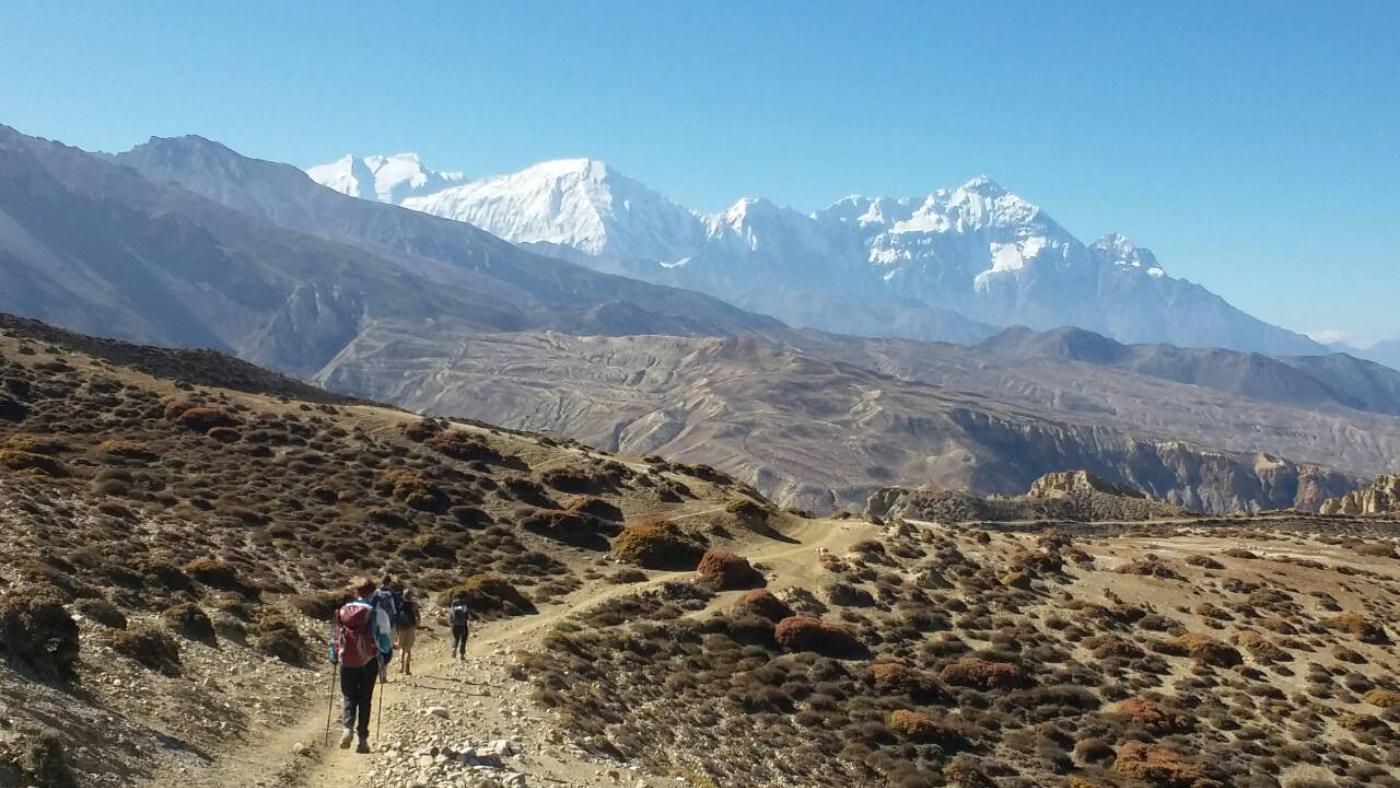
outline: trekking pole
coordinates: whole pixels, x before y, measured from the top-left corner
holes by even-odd
[[[329,747],[329,739],[334,706],[335,690],[338,674],[339,664],[338,653],[336,658],[333,662],[332,678],[330,690],[328,694],[328,713],[324,739],[323,744]],[[333,614],[331,623],[332,637],[332,649],[334,652],[335,647],[334,642],[334,632],[335,614]]]
[[[331,686],[328,695],[328,709],[324,740],[324,744],[328,747],[333,715],[335,694],[335,689],[337,681],[339,665],[337,660],[333,665]]]
[[[382,713],[385,700],[386,685],[384,673],[386,669],[382,656],[380,658],[380,688],[375,737],[375,745],[378,746],[380,742],[380,733],[382,729]]]

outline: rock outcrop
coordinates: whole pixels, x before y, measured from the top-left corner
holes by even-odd
[[[1369,487],[1349,492],[1342,496],[1326,500],[1321,507],[1322,514],[1340,514],[1351,515],[1393,513],[1400,512],[1400,475],[1384,475],[1376,478]]]
[[[1157,500],[1130,486],[1115,484],[1084,470],[1046,473],[1033,482],[1028,493],[1022,496],[982,498],[963,491],[949,491],[926,487],[914,489],[885,488],[872,495],[867,504],[866,513],[871,516],[942,522],[1046,520],[1082,522],[1097,521],[1132,521],[1188,517],[1189,511],[1170,503]]]

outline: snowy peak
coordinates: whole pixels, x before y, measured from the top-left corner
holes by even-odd
[[[563,246],[595,256],[623,259],[640,258],[669,262],[692,254],[704,238],[704,227],[694,214],[600,161],[589,159],[563,159],[540,163],[514,173],[464,183],[430,195],[403,200],[404,207],[470,223],[510,241]]]
[[[305,171],[313,180],[325,186],[350,196],[398,205],[411,197],[437,192],[463,180],[463,175],[458,172],[441,172],[425,169],[418,154],[408,152],[391,155],[372,155],[361,158],[348,154],[332,163],[310,167]]]
[[[334,162],[309,168],[307,172],[308,176],[318,183],[346,195],[363,199],[378,200],[375,185],[374,175],[363,159],[348,154]]]
[[[1150,250],[1136,246],[1131,240],[1118,233],[1109,233],[1094,243],[1090,248],[1102,259],[1121,268],[1138,269],[1150,276],[1157,277],[1165,276],[1165,272],[1157,261],[1154,254]]]

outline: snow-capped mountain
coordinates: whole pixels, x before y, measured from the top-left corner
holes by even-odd
[[[537,246],[597,269],[709,293],[748,309],[769,313],[794,325],[844,333],[967,342],[986,338],[999,326],[1024,325],[1040,329],[1072,324],[1127,342],[1163,342],[1187,346],[1214,346],[1276,354],[1322,353],[1326,349],[1306,337],[1252,318],[1197,284],[1172,277],[1150,251],[1115,233],[1087,246],[1032,203],[984,176],[916,198],[850,196],[808,215],[758,198],[743,198],[719,215],[697,215],[601,162],[584,158],[541,163],[516,173],[456,184],[436,191],[421,189],[397,203],[412,209],[471,223],[512,242]],[[348,194],[367,192],[348,161],[309,171],[315,180]]]
[[[347,155],[334,162],[309,168],[306,172],[313,180],[347,195],[386,203],[399,204],[414,197],[436,193],[463,181],[465,176],[459,172],[439,172],[425,169],[416,153],[400,153],[388,156],[376,155],[364,157]]]
[[[540,163],[519,172],[466,183],[401,201],[402,206],[476,225],[514,242],[564,247],[595,257],[650,260],[665,264],[690,254],[704,242],[703,226],[692,213],[631,178],[618,173],[603,162],[587,159],[569,159]]]

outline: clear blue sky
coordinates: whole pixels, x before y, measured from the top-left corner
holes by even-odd
[[[849,193],[913,195],[985,173],[1040,204],[1086,242],[1115,229],[1156,250],[1168,272],[1203,283],[1260,317],[1300,330],[1336,329],[1364,339],[1400,335],[1400,3],[1224,2],[844,3],[827,2],[421,3],[238,2],[39,3],[19,0],[0,7],[0,122],[89,149],[120,150],[154,135],[200,133],[252,155],[307,165],[355,152],[419,151],[430,166],[484,176],[561,155],[599,157],[694,209],[714,210],[742,195],[762,195],[803,210],[818,207]]]

